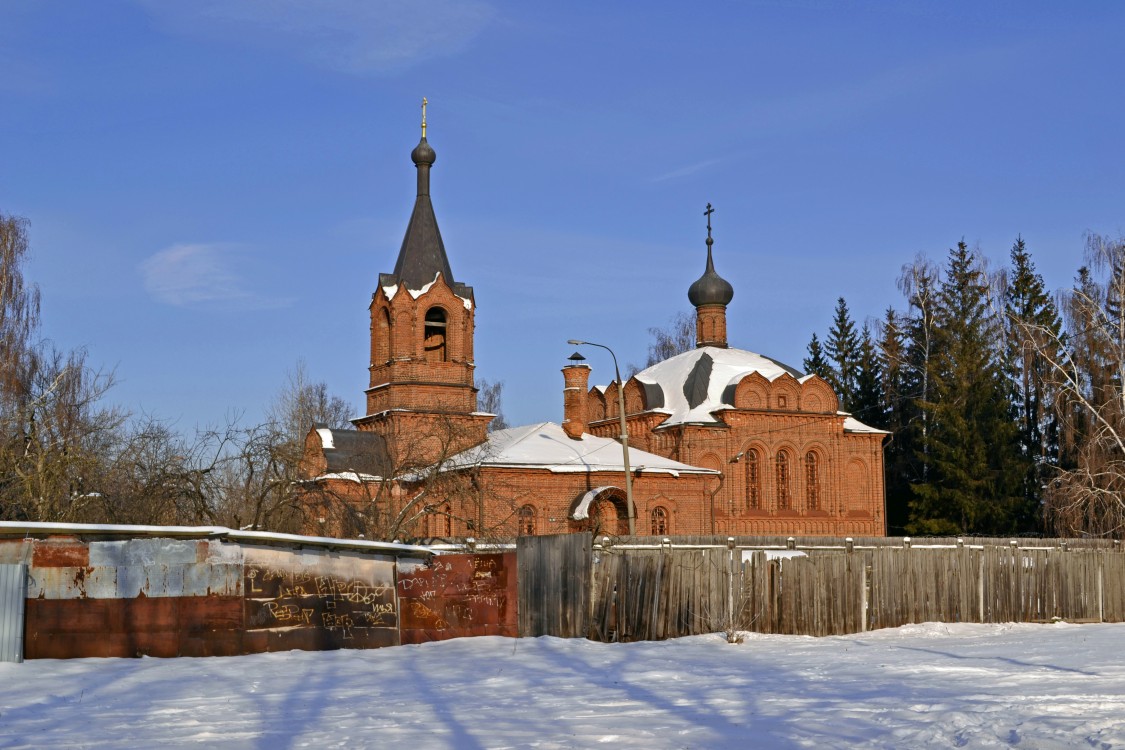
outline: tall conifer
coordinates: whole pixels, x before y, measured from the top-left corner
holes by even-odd
[[[857,367],[856,384],[851,411],[854,416],[868,425],[882,429],[886,427],[888,422],[885,408],[882,366],[869,326],[865,324],[861,330]]]
[[[883,411],[886,417],[886,428],[893,434],[884,445],[885,477],[885,490],[888,533],[893,535],[905,533],[910,495],[908,478],[910,453],[904,430],[908,400],[904,385],[906,366],[905,319],[889,306],[879,327],[880,335],[878,346],[882,378]]]
[[[1025,468],[1022,485],[1023,502],[1019,515],[1019,525],[1022,530],[1040,529],[1039,510],[1049,466],[1058,462],[1058,421],[1051,405],[1051,368],[1048,360],[1061,361],[1060,348],[1062,322],[1058,311],[1033,263],[1022,237],[1018,237],[1011,250],[1011,275],[1005,291],[1005,321],[1007,329],[1007,353],[1012,385],[1013,405],[1019,432],[1019,445]]]
[[[962,242],[950,254],[935,308],[935,379],[931,396],[919,405],[930,418],[930,431],[926,456],[928,480],[915,486],[915,499],[911,507],[910,532],[925,534],[976,533],[1004,533],[1013,530],[1022,477],[1015,424],[1010,411],[1009,381],[1004,377],[1001,326],[989,304],[990,284],[979,257]]]
[[[840,296],[837,303],[834,319],[825,344],[825,349],[831,361],[832,375],[830,382],[840,399],[842,409],[850,411],[855,396],[858,367],[860,343],[855,326],[844,298]]]
[[[803,367],[806,374],[814,374],[831,382],[832,369],[825,358],[823,349],[815,331],[807,347],[808,356],[803,359]]]
[[[911,487],[910,501],[913,502],[913,487],[929,483],[929,447],[931,428],[931,415],[919,405],[931,400],[934,388],[937,344],[935,317],[940,271],[924,257],[920,256],[904,267],[897,285],[908,300],[908,312],[900,319],[904,345],[899,396],[895,409],[895,420],[900,427],[896,435],[899,475],[895,478]]]

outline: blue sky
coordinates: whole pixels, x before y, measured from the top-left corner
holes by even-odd
[[[82,346],[121,380],[110,399],[193,428],[239,412],[255,421],[299,358],[360,414],[368,360],[367,306],[379,272],[391,272],[415,193],[410,151],[417,142],[420,99],[428,96],[435,207],[455,276],[476,289],[478,375],[505,383],[505,411],[512,424],[560,418],[568,338],[608,343],[624,363],[644,361],[650,328],[689,308],[685,290],[704,268],[704,204],[714,203],[715,264],[736,291],[727,315],[731,343],[799,366],[810,334],[826,330],[839,295],[861,320],[903,303],[894,285],[902,265],[921,252],[938,261],[962,237],[1001,267],[1017,234],[1022,234],[1051,289],[1067,286],[1081,262],[1084,232],[1118,235],[1125,229],[1125,151],[1122,147],[1125,5],[1117,3],[956,2],[506,3],[471,0],[345,2],[341,0],[107,0],[96,3],[4,0],[0,13],[0,211],[31,219],[32,275],[42,289],[45,333],[64,347]],[[596,383],[612,378],[607,356],[590,350]]]

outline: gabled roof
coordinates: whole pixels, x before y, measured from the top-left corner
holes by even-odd
[[[870,434],[891,434],[890,431],[884,430],[867,425],[856,419],[846,412],[837,412],[838,415],[845,416],[844,425],[844,433]]]
[[[589,472],[623,472],[621,444],[615,440],[584,434],[578,439],[569,438],[560,425],[550,421],[492,432],[484,443],[455,456],[447,468],[467,468],[473,466],[543,469],[556,473]],[[685,464],[630,447],[629,458],[631,471],[643,473],[690,474],[707,474],[718,475],[718,471]]]
[[[332,477],[361,477],[367,479],[374,479],[384,477],[389,473],[390,461],[386,441],[382,436],[372,432],[355,430],[331,428],[318,424],[314,429],[319,437],[327,466],[321,478]]]

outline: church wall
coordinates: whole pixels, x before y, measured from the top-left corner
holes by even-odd
[[[448,475],[426,489],[428,502],[435,510],[414,525],[400,530],[401,538],[432,537],[512,537],[528,532],[521,525],[521,508],[530,507],[534,512],[534,534],[553,534],[589,530],[590,524],[568,518],[572,508],[587,491],[602,487],[615,487],[621,508],[619,529],[614,529],[612,515],[597,532],[614,535],[627,533],[627,518],[624,511],[624,476],[619,472],[555,473],[542,469],[483,467],[475,471]],[[653,512],[659,508],[664,511],[663,535],[682,534],[692,535],[711,534],[710,509],[712,495],[720,483],[717,477],[706,475],[674,475],[642,472],[634,475],[633,490],[637,510],[636,531],[639,536],[653,534]],[[360,528],[348,519],[348,509],[358,513],[370,512],[373,499],[385,514],[398,512],[421,488],[374,482],[364,483],[328,478],[307,487],[308,524],[304,533],[322,536],[356,536]]]
[[[725,425],[713,427],[689,425],[658,430],[653,427],[664,419],[661,415],[637,415],[628,417],[630,445],[691,465],[719,469],[725,476],[715,499],[716,533],[745,534],[796,534],[833,536],[884,535],[882,435],[843,433],[842,418],[834,414],[734,409],[718,412]],[[788,408],[795,409],[801,391],[795,380],[769,392],[769,398],[776,404],[780,395]],[[746,463],[752,450],[758,451],[757,502],[752,502]],[[782,502],[777,456],[780,450],[788,453],[788,502]],[[591,432],[608,438],[619,432],[616,421],[604,421],[591,426]],[[815,491],[810,497],[810,452],[815,455]],[[821,402],[828,397],[815,390]]]
[[[619,472],[553,473],[548,470],[482,467],[476,475],[479,491],[476,495],[450,499],[456,519],[448,526],[443,516],[434,516],[428,520],[427,536],[514,536],[524,532],[520,527],[520,509],[527,506],[534,510],[534,534],[554,534],[585,530],[586,524],[571,520],[569,514],[573,505],[588,491],[603,486],[617,487],[624,499],[624,476]],[[716,477],[700,475],[641,474],[634,477],[633,488],[637,514],[636,531],[644,536],[651,532],[652,513],[658,506],[667,513],[669,528],[666,534],[710,534],[708,507],[711,491],[719,483]],[[469,520],[479,515],[479,504],[484,501],[484,524]],[[622,512],[621,520],[623,529],[627,520]],[[611,529],[602,529],[603,533],[617,533]]]

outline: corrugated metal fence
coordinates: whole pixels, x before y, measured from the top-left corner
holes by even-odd
[[[23,662],[25,600],[27,589],[27,565],[22,563],[0,565],[0,662]]]

